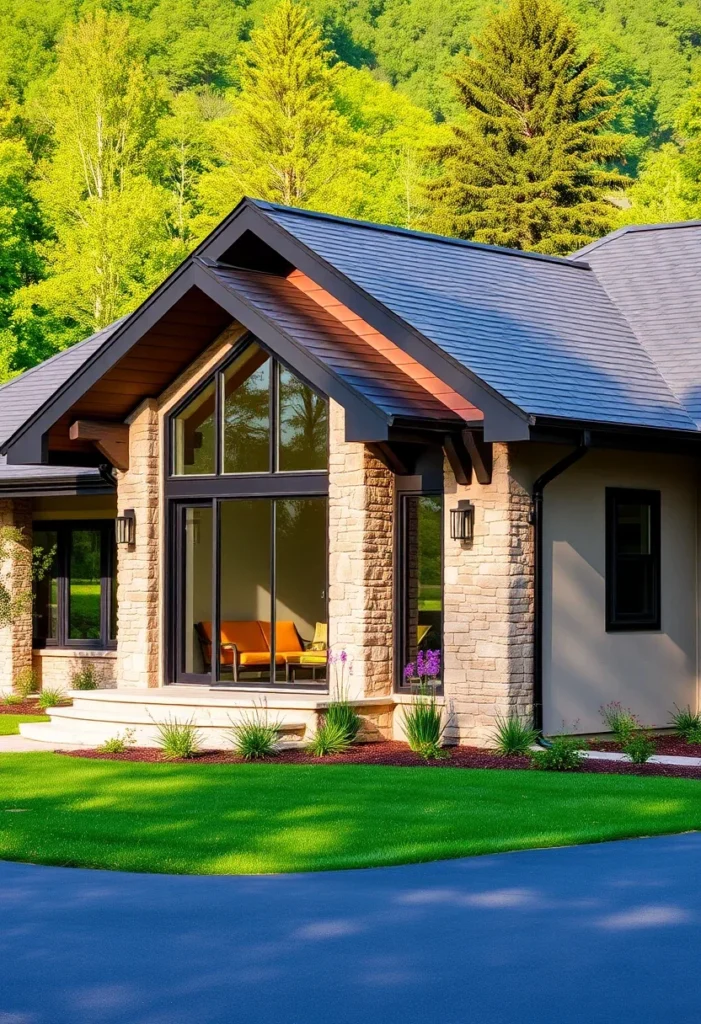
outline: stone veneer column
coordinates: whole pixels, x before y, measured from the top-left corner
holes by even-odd
[[[444,650],[445,699],[452,711],[449,738],[463,742],[484,742],[494,730],[496,716],[516,713],[527,717],[532,711],[532,657],[533,589],[532,529],[529,523],[530,496],[511,475],[509,446],[495,444],[492,484],[458,486],[450,469],[446,467],[445,488]],[[469,499],[475,504],[474,540],[471,545],[462,545],[450,539],[449,513],[459,499]]]
[[[31,499],[1,499],[0,504],[0,528],[10,527],[21,531],[21,541],[9,545],[10,555],[0,567],[0,574],[12,597],[16,598],[23,594],[31,595],[32,584],[31,565],[32,535],[32,512]],[[9,625],[0,628],[0,692],[9,692],[19,673],[32,667],[32,619],[31,600],[28,599],[26,607]]]
[[[118,516],[128,508],[134,508],[136,517],[136,538],[133,546],[118,545],[118,630],[116,683],[118,688],[155,687],[160,684],[159,547],[159,441],[158,406],[155,400],[146,400],[129,419],[129,470],[117,473],[117,490]]]
[[[329,491],[329,643],[335,651],[346,649],[353,665],[350,683],[352,696],[370,696],[390,693],[392,688],[393,564],[393,474],[371,455],[364,444],[345,442],[343,408],[330,401]]]

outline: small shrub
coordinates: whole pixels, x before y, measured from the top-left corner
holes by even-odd
[[[685,737],[687,743],[695,745],[701,745],[701,724],[699,726],[693,729],[689,730]]]
[[[24,668],[18,674],[15,680],[14,687],[14,691],[21,699],[26,700],[32,695],[38,692],[39,686],[38,675],[32,668]]]
[[[629,709],[624,709],[619,701],[615,701],[601,707],[600,714],[605,724],[621,745],[629,741],[640,728],[640,723],[636,715]]]
[[[537,739],[538,731],[517,716],[502,717],[497,718],[497,725],[493,735],[493,741],[496,751],[503,756],[527,755],[531,747]]]
[[[71,689],[82,691],[89,691],[99,689],[99,683],[97,674],[93,665],[88,663],[79,671],[74,674],[71,679]]]
[[[675,705],[675,711],[671,715],[671,723],[677,736],[691,742],[698,742],[698,740],[689,740],[690,734],[701,734],[701,714],[692,712],[689,705],[681,709]]]
[[[428,692],[424,687],[413,697],[412,702],[408,709],[403,710],[405,731],[410,748],[427,760],[439,758],[445,756],[442,747],[442,739],[445,728],[442,711],[437,702],[435,692]]]
[[[23,702],[23,698],[17,694],[8,694],[2,697],[2,704],[6,706],[13,706],[21,704]]]
[[[275,755],[280,734],[280,722],[268,722],[267,713],[256,708],[253,713],[243,716],[240,722],[232,723],[232,728],[229,732],[235,751],[246,760],[253,760]]]
[[[623,752],[629,756],[631,762],[638,764],[645,764],[656,751],[655,744],[650,734],[644,731],[637,731],[622,747]]]
[[[158,731],[157,744],[161,749],[164,758],[168,760],[193,758],[201,749],[202,735],[195,726],[192,720],[181,722],[174,718],[169,718],[163,722],[155,723]]]
[[[65,701],[65,692],[59,688],[45,687],[39,695],[38,706],[43,710],[60,705]]]
[[[577,738],[569,736],[564,736],[553,739],[550,746],[538,752],[530,752],[533,767],[541,770],[558,771],[570,771],[577,770],[581,765],[583,758],[581,750],[585,744]]]
[[[314,736],[306,748],[309,753],[317,757],[323,757],[331,754],[342,753],[348,749],[351,743],[341,722],[330,722],[325,718],[319,725]]]
[[[353,743],[357,736],[361,725],[361,719],[354,707],[346,700],[338,700],[330,703],[325,714],[325,723],[332,729],[338,728],[347,739],[349,744]]]
[[[119,733],[114,737],[110,738],[96,748],[99,752],[108,753],[122,753],[135,743],[135,730],[127,728],[121,736]]]

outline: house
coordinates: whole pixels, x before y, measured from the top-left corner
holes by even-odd
[[[23,529],[23,544],[54,553],[53,567],[35,586],[34,613],[18,617],[0,636],[0,676],[7,687],[18,672],[33,664],[44,686],[69,686],[76,669],[93,664],[103,687],[54,712],[51,724],[23,727],[36,738],[103,739],[132,724],[143,742],[158,715],[194,718],[214,745],[232,717],[263,701],[292,738],[309,732],[330,695],[330,652],[346,651],[353,670],[346,681],[371,730],[397,736],[411,685],[403,670],[424,649],[443,651],[440,693],[448,709],[452,740],[484,742],[500,714],[532,715],[545,732],[598,730],[600,704],[618,699],[651,725],[663,726],[673,705],[698,707],[698,456],[701,449],[701,222],[626,228],[566,259],[493,247],[275,206],[246,199],[135,312],[0,388],[0,522]],[[18,557],[4,568],[17,593],[28,585],[27,561]]]

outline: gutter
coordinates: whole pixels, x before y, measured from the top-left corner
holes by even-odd
[[[543,520],[544,490],[547,485],[584,457],[590,449],[591,439],[589,431],[583,431],[580,445],[539,476],[533,484],[531,496],[532,503],[530,521],[534,529],[533,541],[534,549],[534,604],[533,627],[533,716],[534,726],[542,737],[543,719]]]

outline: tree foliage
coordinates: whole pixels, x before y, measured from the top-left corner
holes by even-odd
[[[429,186],[434,209],[433,224],[447,232],[478,241],[551,253],[567,253],[609,230],[613,211],[606,199],[611,190],[623,188],[624,178],[609,165],[622,151],[622,136],[609,130],[616,113],[616,101],[605,82],[597,76],[594,55],[580,56],[576,27],[554,0],[513,0],[490,20],[475,43],[474,55],[465,58],[454,79],[467,115],[465,124],[453,124],[451,141],[441,148],[442,175]]]

